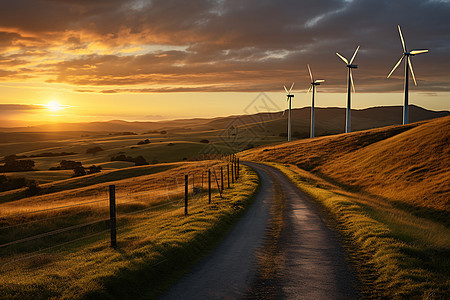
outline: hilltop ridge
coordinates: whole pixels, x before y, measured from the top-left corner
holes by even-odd
[[[0,127],[0,132],[61,132],[71,131],[96,132],[129,131],[143,132],[151,130],[219,130],[224,129],[238,117],[240,126],[250,126],[263,121],[268,123],[264,125],[269,130],[273,130],[277,134],[286,131],[286,121],[287,115],[281,112],[266,112],[255,114],[234,115],[225,117],[181,119],[149,122],[114,120],[101,122],[45,124],[26,127]],[[402,106],[385,106],[352,110],[352,130],[361,130],[398,124],[402,123]],[[318,135],[333,134],[343,132],[345,124],[345,108],[330,107],[326,108],[316,107],[316,130]],[[292,109],[293,123],[293,130],[309,134],[310,107]],[[410,104],[410,122],[415,122],[450,115],[450,111],[432,111]]]
[[[418,207],[435,209],[441,211],[450,211],[450,186],[448,182],[450,175],[450,116],[435,119],[402,126],[393,126],[311,139],[305,139],[273,146],[248,150],[241,153],[242,159],[264,161],[271,161],[294,164],[302,168],[327,177],[336,182],[354,188],[362,189],[367,192]]]

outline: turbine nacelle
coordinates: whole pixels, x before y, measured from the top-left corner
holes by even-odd
[[[426,53],[429,51],[425,49],[423,50],[412,50],[408,52],[404,52],[403,54],[407,56],[414,56],[420,54]]]
[[[313,81],[312,80],[311,85],[321,85],[319,84],[325,82],[325,80],[314,80],[316,81]]]
[[[358,68],[358,65],[351,64],[347,64],[348,69],[349,68],[356,69]]]

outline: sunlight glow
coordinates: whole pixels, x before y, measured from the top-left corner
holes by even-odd
[[[52,101],[45,105],[46,108],[51,111],[54,112],[61,110],[65,108],[64,106],[55,101]]]

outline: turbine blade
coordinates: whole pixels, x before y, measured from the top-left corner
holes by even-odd
[[[425,53],[426,53],[429,51],[426,49],[422,50],[414,50],[410,51],[410,54],[415,55]]]
[[[400,59],[391,71],[387,77],[388,79],[391,75],[400,64],[404,58],[405,56],[406,55],[402,55],[402,57]]]
[[[336,53],[338,56],[339,57],[345,62],[343,63],[349,64],[346,58],[341,55],[340,54],[336,52]]]
[[[287,94],[289,93],[285,85],[284,88]]]
[[[398,27],[398,28],[402,44],[404,52],[407,52],[407,48],[404,40],[400,26],[399,24]]]
[[[415,77],[412,64],[409,56],[408,55],[408,60],[409,66],[413,80],[415,85],[417,86],[416,78]]]
[[[289,93],[287,94],[290,94],[294,85],[294,82],[293,82],[289,90]]]
[[[356,92],[355,89],[353,78],[352,71],[350,68],[350,79],[352,88],[354,93]]]
[[[325,80],[315,80],[315,83],[320,83],[325,82]]]
[[[309,64],[307,64],[308,69],[311,80],[312,83],[314,81],[313,77]]]
[[[349,63],[350,64],[352,64],[360,47],[359,44],[355,51]]]

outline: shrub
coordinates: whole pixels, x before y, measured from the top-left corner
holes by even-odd
[[[93,165],[89,167],[87,173],[87,174],[91,174],[98,173],[102,170],[102,167],[101,166],[97,166]]]
[[[13,177],[15,178],[8,177],[4,175],[0,175],[0,192],[16,189],[23,187],[27,184],[27,180],[23,177]]]
[[[28,171],[32,171],[34,166],[35,166],[35,162],[32,160],[16,160],[16,156],[14,155],[10,155],[12,156],[6,156],[4,159],[4,166],[0,166],[0,172],[17,172]]]
[[[142,145],[151,143],[150,142],[150,140],[149,139],[145,139],[147,140],[140,141],[136,144],[138,145]]]
[[[127,156],[124,154],[119,154],[118,156],[112,157],[111,156],[111,161],[123,161],[134,162],[136,167],[137,166],[144,165],[148,165],[148,163],[143,156],[139,156],[135,157]]]
[[[27,185],[27,193],[31,195],[37,195],[41,193],[41,187],[40,189],[38,181],[34,180],[27,180],[26,187]]]
[[[203,139],[199,141],[201,142],[199,143],[209,143],[209,140],[205,139]]]
[[[60,169],[63,170],[68,170],[72,169],[72,170],[78,167],[81,167],[83,163],[69,160],[62,160],[60,163]]]
[[[74,175],[71,177],[77,177],[86,175],[86,172],[84,167],[80,165],[81,166],[77,166],[72,170],[74,171]]]
[[[86,153],[89,154],[94,154],[94,155],[98,152],[103,151],[105,150],[98,146],[95,147],[93,147],[86,150]]]

